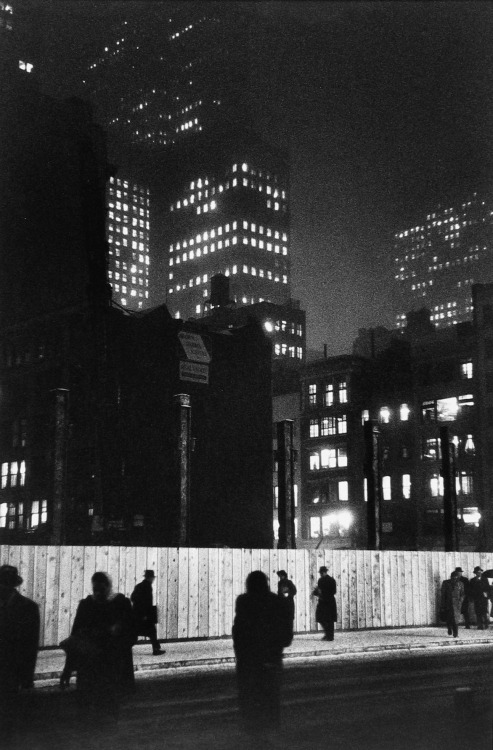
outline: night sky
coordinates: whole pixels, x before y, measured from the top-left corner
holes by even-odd
[[[478,188],[491,185],[493,133],[493,5],[486,2],[281,2],[226,3],[234,14],[241,5],[271,21],[278,42],[262,53],[266,76],[258,79],[256,117],[258,131],[273,143],[289,147],[291,162],[292,291],[307,312],[308,347],[320,349],[327,342],[329,355],[348,352],[360,326],[393,325],[395,311],[401,311],[397,290],[393,288],[393,232],[413,225],[433,206]],[[71,56],[76,58],[81,46],[96,45],[105,23],[124,7],[135,6],[143,13],[148,3],[43,1],[43,54],[47,59],[45,85],[60,96],[71,92]]]

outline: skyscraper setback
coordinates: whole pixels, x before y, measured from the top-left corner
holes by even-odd
[[[206,313],[212,275],[220,273],[231,277],[232,301],[240,305],[267,301],[282,304],[290,298],[289,173],[286,154],[262,141],[250,127],[250,82],[255,61],[252,19],[247,15],[213,3],[170,3],[140,15],[121,19],[86,72],[83,83],[113,144],[114,161],[136,182],[150,187],[150,304],[166,303],[174,316],[184,318]],[[116,256],[109,259],[113,286],[117,275]]]

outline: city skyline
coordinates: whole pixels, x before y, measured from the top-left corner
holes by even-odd
[[[261,14],[277,32],[270,50],[259,43],[259,70],[265,70],[257,81],[256,130],[275,145],[289,146],[291,167],[292,291],[307,312],[308,347],[321,349],[325,342],[333,355],[349,350],[360,327],[383,325],[393,327],[396,313],[400,311],[398,290],[392,286],[393,236],[450,195],[460,195],[482,187],[492,173],[489,148],[492,114],[487,94],[491,85],[492,69],[489,50],[493,23],[493,11],[482,3],[307,3],[241,3],[241,9]],[[118,13],[119,3],[52,3],[44,9],[44,22],[54,33],[45,36],[45,59],[69,54],[69,41],[77,35],[96,45],[101,28],[91,32],[96,17],[103,24]],[[70,65],[50,85],[61,94],[70,93]],[[144,13],[147,3],[124,3]]]

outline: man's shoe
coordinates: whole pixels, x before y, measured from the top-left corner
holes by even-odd
[[[162,655],[166,653],[166,651],[162,649],[156,649],[158,650],[153,650],[153,655]]]

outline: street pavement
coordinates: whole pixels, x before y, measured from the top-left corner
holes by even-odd
[[[322,641],[323,632],[295,634],[292,645],[284,651],[285,659],[301,659],[314,656],[331,657],[360,657],[365,654],[391,651],[414,652],[421,649],[444,648],[452,649],[493,644],[493,628],[482,631],[460,627],[458,639],[448,636],[445,627],[420,627],[416,628],[336,631],[334,642]],[[161,670],[203,667],[234,663],[234,652],[231,638],[221,638],[166,642],[160,644],[166,652],[163,656],[153,656],[150,642],[139,642],[133,649],[135,676],[149,676],[152,670]],[[58,679],[63,668],[65,656],[61,649],[43,649],[38,653],[35,680],[40,686]]]

